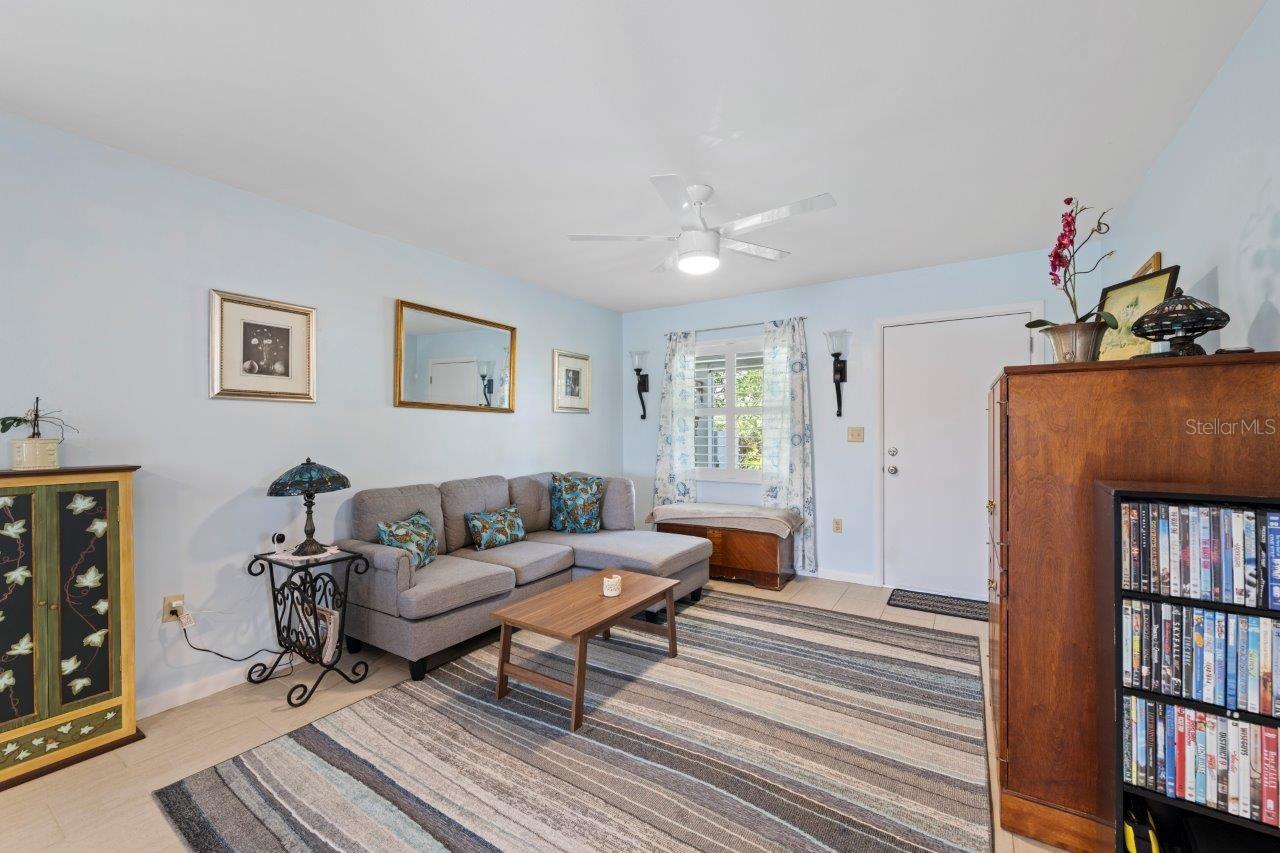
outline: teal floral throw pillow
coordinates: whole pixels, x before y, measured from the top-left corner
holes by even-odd
[[[382,544],[404,549],[409,552],[415,568],[421,568],[434,561],[438,553],[438,542],[430,519],[423,512],[418,512],[403,521],[378,524],[379,540]]]
[[[576,476],[553,474],[551,486],[551,528],[556,531],[575,533],[595,533],[601,529],[601,508],[604,489],[604,479],[596,476]]]
[[[516,506],[512,505],[500,510],[491,512],[465,513],[464,516],[476,550],[486,550],[525,540],[525,531],[522,518]]]

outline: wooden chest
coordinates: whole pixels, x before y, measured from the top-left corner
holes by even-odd
[[[794,576],[793,561],[793,536],[781,538],[771,533],[735,529],[718,526],[661,522],[656,525],[658,531],[702,537],[712,541],[713,551],[710,561],[710,578],[748,581],[758,588],[780,590]]]

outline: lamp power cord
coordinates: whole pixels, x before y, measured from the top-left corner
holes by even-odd
[[[262,653],[274,654],[279,652],[266,648],[261,648],[242,657],[234,657],[212,649],[197,645],[190,638],[187,624],[183,621],[179,621],[184,640],[189,647],[195,651],[211,654],[228,661],[235,662],[245,662]],[[294,652],[290,652],[287,664],[288,669],[273,675],[267,680],[271,680],[292,674],[295,666]],[[175,608],[169,613],[180,618],[185,614]]]

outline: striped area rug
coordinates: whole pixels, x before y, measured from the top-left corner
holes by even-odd
[[[717,592],[679,613],[680,655],[669,660],[661,638],[620,627],[590,644],[586,715],[578,733],[568,733],[566,700],[515,682],[507,699],[495,701],[496,643],[430,673],[423,682],[406,681],[284,736],[156,792],[159,803],[190,846],[199,850],[600,850],[619,851],[990,850],[991,832],[979,650],[972,637]],[[522,630],[514,636],[513,661],[560,678],[571,678],[572,652],[568,646]]]

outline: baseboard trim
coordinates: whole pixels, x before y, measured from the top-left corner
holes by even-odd
[[[874,573],[868,573],[833,570],[819,568],[815,576],[819,578],[872,586],[882,586]]]
[[[140,720],[166,710],[198,700],[234,686],[245,681],[246,667],[250,664],[246,663],[189,683],[183,684],[150,696],[137,698],[137,716]]]

